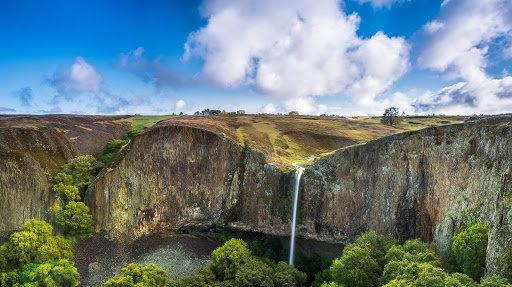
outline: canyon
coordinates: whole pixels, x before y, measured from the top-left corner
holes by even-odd
[[[433,242],[442,255],[447,256],[451,237],[467,222],[477,220],[487,223],[491,231],[487,251],[487,271],[492,272],[504,247],[511,244],[512,230],[512,117],[506,115],[379,136],[363,142],[345,141],[331,151],[304,162],[304,171],[299,188],[297,223],[297,237],[333,243],[348,243],[367,229],[393,235],[401,240],[418,237]],[[144,236],[192,227],[205,228],[220,226],[240,230],[283,236],[289,235],[293,201],[293,181],[295,170],[290,166],[273,162],[265,151],[214,125],[201,125],[180,119],[161,121],[133,138],[103,169],[86,192],[86,203],[90,206],[98,233],[116,242],[129,243]],[[90,120],[86,123],[61,126],[27,123],[20,127],[0,126],[0,203],[2,220],[0,232],[9,233],[27,219],[33,217],[45,218],[51,196],[48,191],[48,180],[57,167],[73,156],[85,153],[98,154],[108,139],[121,137],[130,127],[126,119],[113,117]],[[83,126],[82,132],[75,131],[77,126]]]

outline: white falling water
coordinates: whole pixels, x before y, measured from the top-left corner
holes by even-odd
[[[296,223],[298,204],[299,193],[300,181],[302,174],[304,170],[302,167],[298,167],[295,172],[294,192],[293,205],[292,223],[291,228],[290,249],[289,258],[289,265],[293,265],[294,258],[295,240],[296,227]]]

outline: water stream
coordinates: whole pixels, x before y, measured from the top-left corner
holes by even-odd
[[[296,237],[295,239],[296,227],[296,222],[298,205],[299,191],[301,177],[304,170],[305,169],[301,167],[297,167],[295,174],[294,190],[293,207],[292,221],[291,230],[290,247],[289,260],[289,264],[293,266],[294,258],[295,243]]]

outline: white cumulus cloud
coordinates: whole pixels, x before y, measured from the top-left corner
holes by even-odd
[[[181,99],[177,101],[176,102],[174,106],[175,110],[182,110],[186,109],[187,105],[187,103],[183,100]]]
[[[425,35],[420,48],[418,62],[421,67],[426,68],[443,73],[448,76],[462,81],[425,97],[419,101],[419,105],[423,110],[432,109],[449,113],[463,113],[480,112],[497,113],[511,110],[512,106],[508,96],[503,96],[503,93],[510,95],[507,78],[497,79],[490,77],[486,71],[489,60],[489,52],[496,40],[500,38],[510,36],[512,32],[512,2],[507,0],[470,1],[461,0],[443,1],[439,17],[425,26]],[[467,107],[466,111],[461,107]],[[443,23],[441,25],[432,23]]]
[[[98,92],[100,89],[102,78],[91,65],[86,62],[82,57],[78,57],[73,65],[72,65],[70,73],[70,79],[75,88],[80,91],[87,91]]]
[[[213,0],[203,3],[202,14],[208,21],[207,25],[191,34],[185,45],[185,60],[196,55],[204,60],[202,71],[203,76],[224,87],[251,86],[260,93],[279,99],[287,110],[293,109],[303,113],[320,113],[326,108],[315,103],[315,97],[345,93],[351,96],[355,104],[371,110],[375,103],[375,97],[387,89],[406,72],[409,66],[409,46],[403,38],[398,37],[390,38],[380,31],[368,39],[360,38],[356,33],[361,19],[355,14],[347,15],[342,11],[340,2],[336,0],[324,0],[314,1],[300,0],[291,2],[270,0],[228,1]]]
[[[47,81],[59,94],[66,97],[70,97],[77,93],[88,92],[98,93],[101,90],[102,78],[100,74],[96,72],[93,66],[88,63],[81,57],[77,57],[70,68],[64,68],[62,67],[55,72]]]

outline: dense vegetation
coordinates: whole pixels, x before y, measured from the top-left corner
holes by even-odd
[[[247,286],[286,287],[301,286],[305,286],[307,278],[305,273],[301,272],[294,268],[283,262],[274,262],[266,258],[253,255],[245,242],[241,240],[232,238],[228,240],[225,244],[212,252],[212,259],[209,265],[200,270],[197,275],[172,281],[169,280],[164,270],[157,266],[152,264],[147,265],[131,264],[122,269],[121,273],[108,280],[104,285],[106,287],[129,287],[133,286],[142,287],[198,287],[217,286],[234,287],[238,286],[242,287]]]
[[[41,220],[31,219],[21,226],[19,230],[11,235],[7,241],[0,246],[0,287],[21,286],[26,287],[49,286],[68,286],[73,287],[79,285],[79,275],[77,270],[72,263],[73,257],[72,243],[61,235],[56,235],[51,225]]]
[[[62,166],[59,172],[54,176],[52,189],[55,193],[56,197],[50,211],[54,215],[56,223],[62,230],[67,237],[78,239],[90,236],[93,232],[93,222],[91,213],[88,207],[82,200],[85,191],[88,186],[94,179],[102,165],[91,155],[83,155],[72,159],[70,162]]]
[[[122,270],[120,274],[107,281],[106,286],[110,287],[131,286],[149,287],[158,286],[181,287],[226,286],[291,286],[355,287],[512,287],[508,280],[511,272],[510,247],[502,256],[498,275],[482,278],[485,265],[488,231],[486,226],[480,223],[474,223],[461,230],[453,237],[451,247],[456,266],[449,268],[431,245],[418,239],[409,240],[402,244],[390,237],[379,235],[373,231],[363,234],[353,243],[346,246],[341,256],[333,261],[328,269],[320,270],[314,275],[300,271],[308,265],[303,262],[296,268],[275,259],[281,256],[260,241],[254,239],[247,242],[234,238],[229,234],[221,233],[217,239],[225,243],[213,252],[211,263],[194,276],[171,281],[165,275],[165,271],[157,266],[132,264]],[[315,261],[321,267],[321,261]]]
[[[20,286],[25,287],[72,287],[79,286],[79,275],[77,270],[74,266],[72,241],[89,236],[93,233],[93,222],[91,212],[82,200],[86,188],[91,183],[101,166],[94,157],[87,155],[75,157],[68,163],[62,166],[52,181],[52,189],[55,193],[55,200],[49,212],[54,215],[55,222],[59,228],[56,233],[50,224],[42,220],[32,219],[23,224],[17,232],[13,233],[5,243],[0,246],[0,287]]]
[[[375,287],[379,286],[392,287],[430,287],[483,286],[487,287],[494,286],[512,286],[505,277],[493,276],[481,280],[485,267],[485,262],[488,232],[486,226],[480,223],[470,225],[454,236],[451,248],[458,272],[451,273],[446,270],[446,265],[436,252],[429,244],[416,239],[407,241],[403,244],[399,244],[392,239],[378,235],[374,232],[370,232],[363,235],[354,243],[347,245],[344,249],[341,257],[335,260],[329,270],[331,280],[323,283],[322,287],[337,287],[341,286],[362,287]]]

